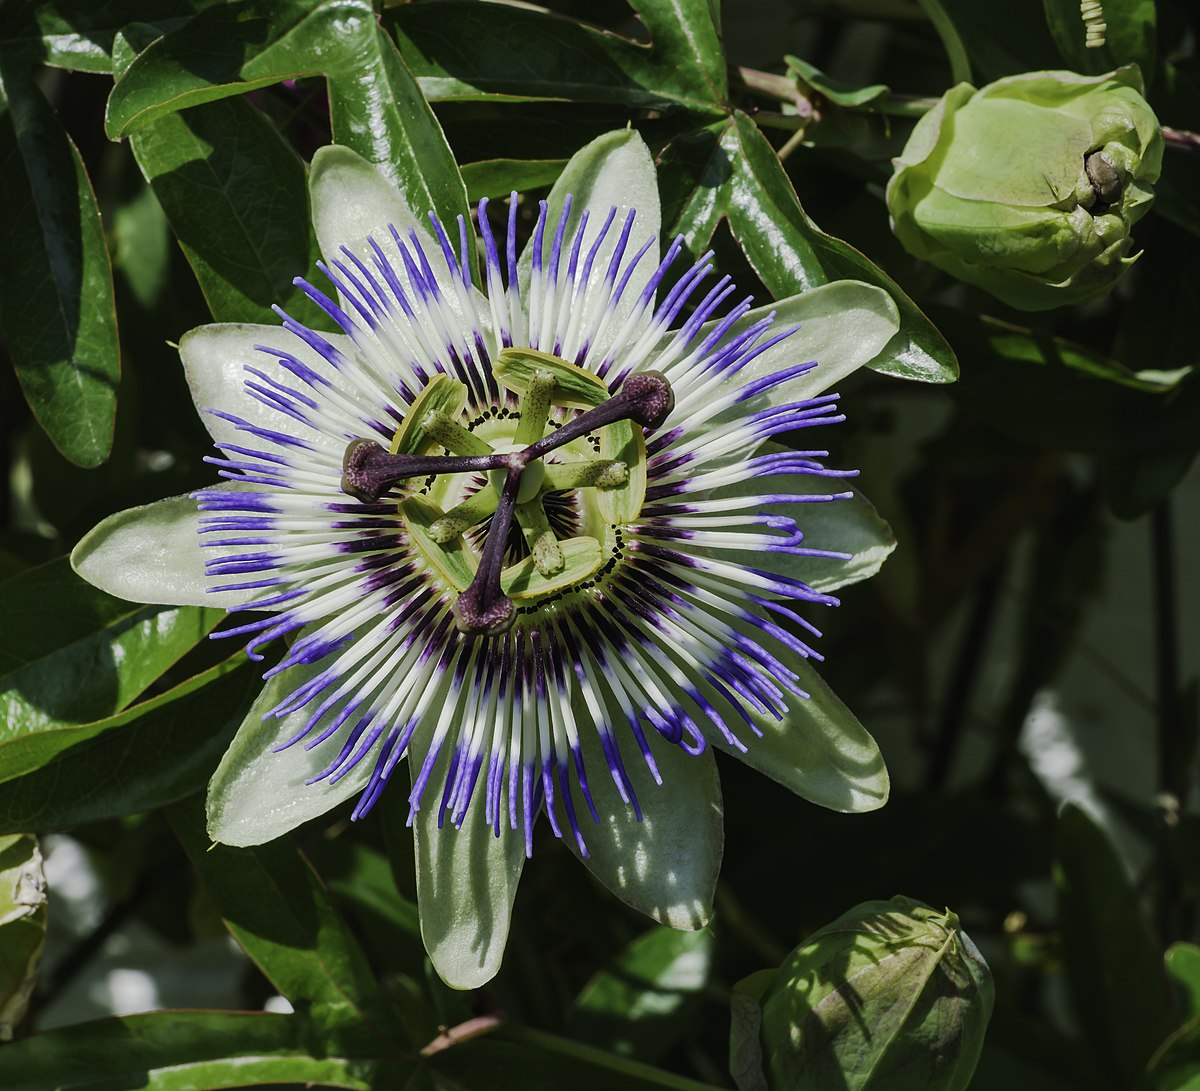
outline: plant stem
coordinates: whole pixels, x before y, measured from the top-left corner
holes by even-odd
[[[999,593],[1006,571],[1006,558],[1002,557],[982,578],[974,606],[963,636],[940,718],[931,759],[926,775],[926,790],[937,791],[943,787],[952,764],[962,732],[972,693],[975,687],[995,614]]]
[[[1182,931],[1182,887],[1171,851],[1171,841],[1188,789],[1188,763],[1181,715],[1177,586],[1170,500],[1168,495],[1153,509],[1149,523],[1153,576],[1156,694],[1158,729],[1158,799],[1161,818],[1159,871],[1161,878],[1158,914],[1161,941],[1166,945],[1181,937]]]

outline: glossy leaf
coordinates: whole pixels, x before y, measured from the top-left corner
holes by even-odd
[[[723,57],[706,0],[685,0],[678,4],[635,3],[654,41],[651,49],[618,36],[548,12],[451,0],[434,8],[423,5],[398,5],[385,10],[385,22],[426,95],[432,100],[501,98],[514,101],[557,99],[662,109],[680,105],[695,110],[712,110],[725,95]]]
[[[324,1045],[316,1049],[309,1022],[301,1017],[262,1013],[203,1011],[170,1011],[110,1018],[41,1033],[5,1047],[0,1072],[9,1091],[59,1091],[63,1088],[113,1089],[145,1086],[153,1091],[190,1091],[266,1084],[334,1087],[366,1091],[385,1086],[400,1087],[412,1072],[414,1062],[386,1052],[348,1055]]]
[[[1052,448],[1124,457],[1153,453],[1190,453],[1196,449],[1195,408],[1200,402],[1200,382],[1190,375],[1176,388],[1155,378],[1141,376],[1093,350],[986,317],[942,308],[935,310],[939,323],[963,353],[969,353],[973,364],[950,394],[973,415],[1008,436]]]
[[[0,53],[0,227],[0,249],[11,258],[0,266],[0,324],[23,391],[36,418],[62,454],[77,465],[91,468],[103,462],[111,452],[120,366],[110,262],[94,194],[78,152],[34,82],[31,68]]]
[[[23,1018],[34,989],[46,932],[47,908],[47,893],[39,843],[33,834],[20,833],[0,838],[0,1043],[11,1040],[15,1027]]]
[[[305,166],[258,111],[241,99],[225,99],[163,117],[133,135],[130,145],[195,273],[216,322],[273,321],[272,304],[280,304],[299,321],[320,326],[319,310],[291,283],[296,276],[312,277],[318,255],[311,228]]]
[[[1127,1085],[1134,1086],[1149,1059],[1174,1027],[1166,975],[1158,951],[1140,911],[1136,894],[1108,837],[1085,811],[1069,803],[1060,814],[1055,875],[1064,956],[1078,1016],[1093,1046]]]
[[[108,104],[107,130],[114,139],[130,135],[169,113],[301,76],[322,73],[327,77],[334,138],[378,165],[404,193],[413,208],[433,209],[445,223],[467,213],[465,188],[435,117],[391,41],[377,23],[369,0],[235,0],[204,10],[184,27],[153,42],[132,62],[115,85]]]
[[[64,558],[5,581],[1,615],[6,636],[0,643],[0,707],[4,714],[0,732],[0,780],[10,779],[36,767],[75,742],[99,733],[140,714],[136,709],[118,716],[166,670],[207,635],[223,616],[216,610],[132,606],[86,584],[71,573]]]
[[[277,989],[295,1006],[311,1006],[313,1014],[324,1026],[349,1028],[350,1036],[361,1042],[384,1043],[395,1038],[394,1011],[377,984],[362,949],[331,902],[320,880],[292,843],[285,840],[247,850],[209,843],[198,799],[175,804],[167,815],[229,931]]]
[[[0,51],[61,68],[98,73],[110,72],[113,40],[123,27],[134,21],[170,25],[172,21],[182,21],[194,11],[194,4],[188,0],[104,0],[83,4],[61,0],[8,0],[0,8]]]
[[[861,280],[887,291],[900,310],[901,328],[889,345],[867,366],[897,377],[948,383],[957,375],[957,360],[942,335],[891,278],[850,245],[820,231],[803,210],[779,159],[750,118],[738,111],[726,121],[687,135],[664,152],[667,193],[664,212],[665,234],[683,234],[693,254],[702,250],[723,218],[728,220],[732,232],[757,274],[775,297],[783,298],[839,278]]]
[[[1061,58],[1048,31],[1043,13],[1036,3],[1013,5],[981,4],[976,0],[938,0],[938,4],[950,22],[969,59],[977,86],[1005,76],[1033,70],[1049,70],[1063,67]]]
[[[573,1037],[643,1060],[654,1061],[667,1053],[695,1014],[710,975],[713,950],[713,935],[707,930],[684,932],[658,927],[642,934],[625,948],[612,963],[592,977],[576,999],[570,1024]]]
[[[484,198],[492,199],[507,198],[512,191],[523,192],[554,184],[568,161],[557,159],[537,160],[491,159],[463,164],[460,170],[471,202],[475,203]]]
[[[0,785],[0,832],[13,832],[25,829],[52,830],[149,811],[202,790],[262,683],[240,653],[188,681],[186,693],[142,716],[68,747],[40,768]]]

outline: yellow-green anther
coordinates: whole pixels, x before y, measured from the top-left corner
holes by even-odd
[[[540,500],[534,500],[517,506],[515,516],[521,528],[538,572],[542,575],[548,577],[560,571],[566,562]]]
[[[493,453],[493,448],[485,440],[471,432],[443,412],[431,410],[420,423],[423,434],[457,455],[487,455]]]
[[[628,480],[629,473],[627,464],[621,460],[609,459],[596,459],[579,462],[546,464],[545,477],[542,488],[544,492],[562,491],[588,487],[610,488],[622,485]]]
[[[526,389],[521,402],[520,418],[513,439],[514,444],[526,446],[540,439],[544,433],[551,403],[551,397],[556,385],[555,374],[546,370],[538,370],[534,374]]]
[[[485,487],[451,509],[431,524],[428,529],[429,536],[438,543],[445,543],[453,540],[470,528],[493,514],[497,507],[498,497],[494,489]]]
[[[607,386],[597,375],[554,355],[530,349],[506,348],[499,353],[493,363],[494,377],[508,389],[524,395],[537,375],[548,372],[554,376],[555,382],[551,397],[552,404],[572,408],[587,409],[603,403],[609,396]]]

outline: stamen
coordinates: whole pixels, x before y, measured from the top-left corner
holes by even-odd
[[[395,482],[415,477],[424,477],[433,474],[484,471],[508,465],[508,456],[501,455],[473,456],[423,456],[390,454],[379,445],[368,439],[354,439],[347,445],[343,458],[342,491],[365,503],[375,503]]]
[[[565,559],[539,498],[517,506],[516,515],[537,569],[543,576],[549,577],[562,570],[565,564]]]
[[[566,491],[589,487],[613,488],[624,484],[629,480],[629,469],[625,462],[614,459],[594,459],[573,463],[553,463],[545,465],[544,492]]]

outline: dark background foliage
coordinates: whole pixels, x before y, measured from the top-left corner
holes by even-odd
[[[3,1086],[219,1087],[251,1083],[460,1088],[728,1086],[729,988],[859,901],[901,893],[956,910],[996,975],[997,1004],[973,1090],[1182,1089],[1200,1068],[1200,951],[1195,950],[1200,826],[1194,804],[1200,479],[1188,471],[1200,439],[1195,322],[1200,296],[1200,84],[1197,10],[1183,0],[1107,0],[1108,46],[1084,51],[1077,4],[1061,0],[828,0],[676,0],[553,0],[548,11],[463,0],[383,5],[356,0],[0,0],[0,350],[14,365],[0,368],[0,705],[0,830],[48,833],[51,935],[29,1014],[0,1056]],[[887,353],[845,388],[837,461],[853,466],[902,544],[877,580],[848,590],[825,622],[825,676],[878,737],[894,777],[893,800],[878,814],[843,817],[814,808],[733,762],[721,762],[728,840],[714,925],[694,935],[654,927],[603,892],[543,828],[521,886],[503,971],[479,993],[451,993],[430,971],[417,931],[410,845],[400,800],[353,827],[341,811],[260,850],[206,849],[200,802],[206,780],[257,689],[257,671],[208,634],[218,612],[127,605],[79,582],[61,557],[105,514],[206,484],[208,440],[194,414],[171,343],[204,321],[272,321],[272,303],[317,321],[290,281],[313,267],[304,164],[330,139],[353,146],[452,216],[480,197],[543,190],[590,137],[632,123],[659,163],[665,225],[763,300],[844,276],[884,285],[902,306],[903,330]],[[881,192],[915,115],[953,83],[1060,66],[1095,72],[1139,63],[1161,121],[1173,131],[1154,210],[1135,230],[1144,257],[1106,301],[1030,318],[911,260],[890,235]],[[66,1026],[106,1011],[170,1006],[231,1009],[153,1012]],[[19,978],[21,942],[9,936],[4,961]],[[20,867],[24,841],[0,855],[0,868]],[[788,54],[821,71],[798,80]]]

